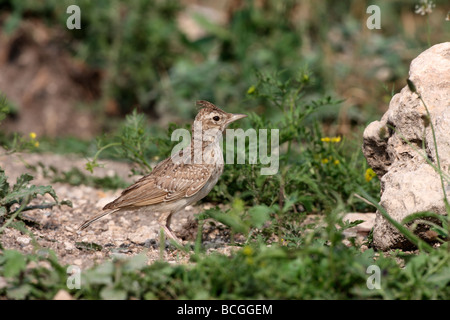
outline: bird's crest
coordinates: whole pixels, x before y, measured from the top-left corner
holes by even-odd
[[[196,105],[199,112],[202,109],[210,109],[225,112],[210,102],[203,100],[198,100],[197,102],[196,100]]]

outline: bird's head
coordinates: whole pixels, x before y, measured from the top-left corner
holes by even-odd
[[[228,113],[222,110],[210,102],[201,100],[202,101],[197,101],[197,105],[200,109],[195,119],[194,125],[201,124],[202,130],[203,132],[208,130],[212,131],[216,131],[222,133],[230,123],[243,118],[248,115],[242,114],[236,114]]]

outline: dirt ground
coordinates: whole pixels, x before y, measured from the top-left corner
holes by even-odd
[[[77,230],[81,223],[101,211],[103,206],[120,195],[121,190],[106,191],[83,185],[74,186],[64,183],[53,183],[45,174],[41,166],[34,170],[29,168],[28,164],[44,163],[44,167],[54,166],[61,172],[67,171],[75,167],[83,171],[87,160],[72,155],[36,154],[15,154],[7,156],[0,156],[0,165],[5,171],[10,185],[14,184],[18,176],[25,172],[35,176],[32,185],[52,185],[60,201],[66,199],[72,201],[73,207],[63,205],[50,208],[25,211],[22,215],[28,222],[27,227],[34,235],[35,243],[30,235],[23,234],[16,229],[9,227],[0,236],[0,240],[5,248],[19,250],[25,253],[35,252],[41,248],[49,248],[55,252],[61,264],[76,265],[84,269],[114,257],[132,256],[139,253],[145,253],[150,262],[160,259],[159,232],[157,221],[158,213],[134,212],[116,213],[105,217],[82,231]],[[197,233],[197,224],[194,218],[195,214],[213,206],[207,202],[187,207],[173,216],[171,228],[183,240],[183,244],[193,243]],[[209,252],[216,252],[227,254],[238,247],[230,245],[230,233],[228,227],[208,219],[203,228],[203,244]],[[129,178],[130,166],[123,163],[102,160],[104,167],[95,169],[94,174],[99,177],[117,174],[131,184],[139,177]],[[181,251],[166,245],[164,260],[173,263],[188,263],[190,257]],[[346,236],[356,236],[362,241],[373,224],[374,216],[370,216],[369,220],[358,229],[346,230]],[[38,205],[44,201],[53,202],[52,197],[47,196],[34,199],[31,205]],[[238,242],[245,240],[238,235],[234,240]],[[357,216],[348,220],[361,219]]]
[[[160,258],[159,237],[159,228],[157,222],[158,213],[136,212],[117,213],[105,217],[82,231],[76,230],[82,222],[100,212],[103,206],[120,195],[121,191],[105,191],[84,185],[74,186],[64,183],[52,183],[40,166],[37,170],[27,168],[27,164],[34,164],[41,162],[46,166],[53,166],[62,172],[67,171],[74,167],[83,170],[86,160],[72,156],[41,154],[14,154],[7,156],[0,156],[0,166],[5,170],[10,186],[14,184],[18,176],[26,172],[36,177],[31,183],[35,185],[52,185],[60,201],[67,199],[72,202],[73,208],[64,205],[43,209],[36,209],[23,212],[22,216],[28,221],[27,227],[34,235],[36,245],[31,237],[13,228],[8,228],[0,236],[0,240],[5,248],[19,250],[26,253],[31,253],[41,248],[48,248],[54,251],[62,264],[77,265],[83,268],[87,268],[113,257],[130,256],[145,252],[150,262]],[[175,233],[183,240],[183,244],[193,243],[197,233],[197,224],[193,215],[213,205],[205,203],[187,207],[173,216],[171,226]],[[229,230],[219,222],[207,221],[203,231],[203,243],[209,251],[217,251],[227,254],[236,247],[229,246]],[[139,177],[129,178],[130,166],[123,163],[103,161],[105,168],[95,168],[94,174],[98,177],[117,174],[131,184]],[[188,256],[172,247],[169,248],[167,242],[164,256],[164,260],[175,263],[188,263]],[[49,203],[55,201],[47,195],[33,200],[32,205],[41,204],[44,200]],[[92,243],[96,245],[85,246]]]

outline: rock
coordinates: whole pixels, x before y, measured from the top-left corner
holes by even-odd
[[[69,252],[72,252],[75,248],[74,244],[70,242],[66,241],[64,243],[64,249]]]
[[[437,167],[437,161],[436,152],[430,122],[434,127],[442,172],[449,172],[450,163],[450,41],[436,45],[425,51],[412,61],[408,78],[413,82],[427,105],[431,118],[429,122],[426,109],[416,93],[414,93],[406,86],[392,98],[387,111],[379,121],[372,122],[364,131],[363,152],[369,164],[381,180],[381,199],[380,204],[392,218],[398,221],[413,213],[423,211],[430,211],[440,214],[446,215],[440,176],[426,160],[425,156]],[[384,250],[395,248],[408,249],[413,245],[406,239],[388,222],[377,212],[373,235],[374,246],[379,249]],[[446,194],[450,196],[450,185],[445,181]],[[426,232],[427,226],[418,229]]]
[[[6,288],[8,284],[5,278],[0,276],[0,289]]]
[[[141,244],[145,243],[147,239],[154,238],[155,236],[155,229],[147,226],[141,226],[136,229],[136,232],[131,233],[128,235],[128,239],[134,243]]]
[[[73,265],[81,266],[83,262],[82,259],[77,259],[73,260]]]
[[[353,222],[354,221],[361,220],[365,221],[356,226],[348,229],[343,232],[346,233],[344,232],[352,233],[350,232],[358,233],[363,235],[367,235],[371,231],[374,226],[376,214],[372,213],[348,213],[343,217],[343,221]]]
[[[26,246],[31,242],[31,238],[29,237],[17,237],[16,241],[22,246]]]
[[[56,294],[53,299],[54,300],[73,300],[72,296],[66,291],[62,289],[60,289]]]

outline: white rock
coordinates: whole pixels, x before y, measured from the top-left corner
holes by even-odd
[[[71,251],[75,249],[75,246],[70,242],[66,242],[68,241],[64,242],[64,247],[66,251]]]
[[[6,287],[7,287],[8,284],[5,278],[0,276],[0,289],[2,289]]]
[[[439,214],[446,214],[440,178],[438,174],[416,150],[421,150],[424,144],[426,155],[435,166],[437,161],[431,126],[427,124],[426,118],[427,112],[419,97],[406,86],[392,98],[388,110],[379,121],[372,122],[364,132],[363,152],[369,164],[377,174],[381,182],[381,199],[380,204],[395,221],[400,221],[412,213],[423,211],[432,211]],[[450,42],[446,42],[434,46],[424,52],[411,62],[409,77],[413,82],[427,105],[435,131],[441,167],[444,172],[449,172],[450,162]],[[384,250],[395,248],[411,248],[411,243],[400,234],[390,223],[377,213],[374,229],[373,238],[375,247]],[[445,187],[450,196],[450,187],[448,183]]]
[[[374,213],[348,213],[343,217],[343,221],[353,222],[354,221],[361,220],[365,221],[356,226],[348,229],[349,232],[354,231],[355,233],[359,233],[368,234],[370,231],[374,226],[376,214]]]
[[[31,238],[27,237],[17,237],[16,240],[20,245],[24,246],[28,245],[31,241]]]
[[[136,232],[131,233],[128,235],[128,239],[133,242],[138,244],[143,243],[147,240],[153,238],[155,238],[155,229],[148,226],[140,226],[136,231]]]
[[[83,262],[82,259],[75,259],[74,261],[73,259],[73,264],[79,266],[81,266]]]
[[[72,296],[66,291],[62,289],[60,289],[56,294],[53,299],[54,300],[73,300]]]

